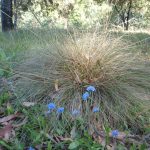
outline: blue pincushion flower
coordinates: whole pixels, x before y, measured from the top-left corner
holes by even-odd
[[[30,146],[28,149],[29,150],[36,150]]]
[[[64,107],[60,107],[57,109],[57,113],[60,114],[64,112]]]
[[[86,92],[82,95],[82,98],[85,102],[89,97],[90,96],[88,92]]]
[[[119,135],[119,131],[117,130],[113,130],[111,133],[113,138],[114,136],[115,138]]]
[[[96,106],[94,106],[92,111],[95,113],[100,111],[100,108]]]
[[[54,110],[56,107],[57,106],[53,103],[49,103],[48,106],[49,111],[50,110]]]
[[[85,89],[89,92],[95,92],[96,90],[94,86],[89,86]]]
[[[72,115],[75,116],[79,115],[80,114],[80,110],[75,109],[72,111]]]

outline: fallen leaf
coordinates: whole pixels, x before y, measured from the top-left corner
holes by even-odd
[[[3,139],[7,141],[7,139],[8,141],[11,135],[12,129],[13,131],[13,126],[10,124],[8,124],[8,125],[4,127],[4,128],[0,130],[0,139]]]
[[[107,150],[115,150],[114,146],[110,145],[108,145],[106,146]]]
[[[13,114],[6,117],[0,118],[0,123],[2,123],[7,122],[19,116],[21,114],[17,113],[15,114]]]
[[[97,134],[93,134],[93,136],[94,140],[98,142],[100,144],[105,147],[106,145],[105,137],[96,135]]]
[[[37,103],[31,102],[23,102],[22,105],[26,107],[30,107],[35,105]]]

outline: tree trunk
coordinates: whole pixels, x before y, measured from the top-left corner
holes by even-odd
[[[120,10],[118,9],[116,4],[115,3],[115,7],[114,7],[118,14],[119,14],[121,21],[122,19],[123,25],[124,30],[128,30],[129,28],[129,21],[132,8],[132,6],[133,0],[128,0],[127,3],[128,1],[127,6],[127,8],[125,9],[123,9],[123,5],[126,3],[122,3]],[[110,0],[109,2],[111,3],[113,1]]]
[[[127,22],[123,22],[124,30],[128,31],[129,27],[129,23]]]
[[[125,24],[125,30],[127,30],[128,32],[129,27],[129,23],[127,19],[127,22]]]
[[[129,28],[129,14],[128,14],[127,18],[123,12],[122,13],[120,16],[121,19],[123,23],[123,26],[124,30],[128,30]]]
[[[14,30],[18,29],[17,28],[17,20],[18,18],[17,13],[18,15],[17,10],[17,2],[18,1],[14,0]]]
[[[13,17],[12,19],[13,15],[12,0],[1,0],[1,15],[2,29],[3,32],[9,31],[13,29],[14,28],[13,21]]]

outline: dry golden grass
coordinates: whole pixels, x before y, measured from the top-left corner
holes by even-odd
[[[33,50],[26,56],[26,60],[16,67],[14,77],[19,77],[16,81],[16,90],[18,94],[18,98],[24,100],[45,102],[45,100],[50,98],[58,104],[65,107],[67,111],[71,111],[76,108],[81,109],[81,115],[88,124],[92,123],[104,124],[108,123],[111,127],[122,125],[122,126],[127,125],[138,126],[142,125],[138,122],[137,113],[148,110],[149,104],[149,100],[137,96],[137,94],[135,93],[150,94],[150,62],[142,57],[138,54],[132,53],[130,52],[128,43],[123,41],[121,37],[113,37],[113,35],[106,31],[102,32],[88,32],[80,33],[76,31],[75,33],[61,35],[61,39],[58,40],[59,34],[55,34],[52,41]],[[90,98],[87,102],[83,102],[82,95],[88,85],[92,85],[96,87],[96,92],[92,94]],[[92,107],[97,105],[100,107],[101,111],[95,115],[92,114]]]

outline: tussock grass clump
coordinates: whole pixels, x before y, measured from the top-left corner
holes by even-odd
[[[15,77],[19,76],[16,81],[16,90],[18,93],[19,99],[44,102],[47,100],[56,102],[59,106],[64,106],[66,111],[70,112],[76,109],[80,110],[82,116],[88,124],[96,124],[94,123],[103,124],[107,123],[112,127],[120,125],[129,125],[136,126],[140,125],[137,118],[143,112],[147,112],[149,105],[150,107],[148,98],[143,98],[144,96],[149,94],[150,86],[150,63],[138,54],[134,54],[130,52],[128,43],[124,42],[121,37],[115,37],[107,32],[100,33],[96,32],[77,33],[73,34],[68,34],[61,35],[62,39],[57,40],[58,35],[55,35],[53,42],[46,45],[42,45],[34,50],[31,51],[26,60],[15,68],[16,73]],[[92,85],[96,88],[96,92],[91,93],[87,102],[82,101],[82,95],[88,85]],[[92,112],[92,108],[95,106],[99,106],[100,110],[95,116]],[[68,119],[71,118],[69,114]]]

